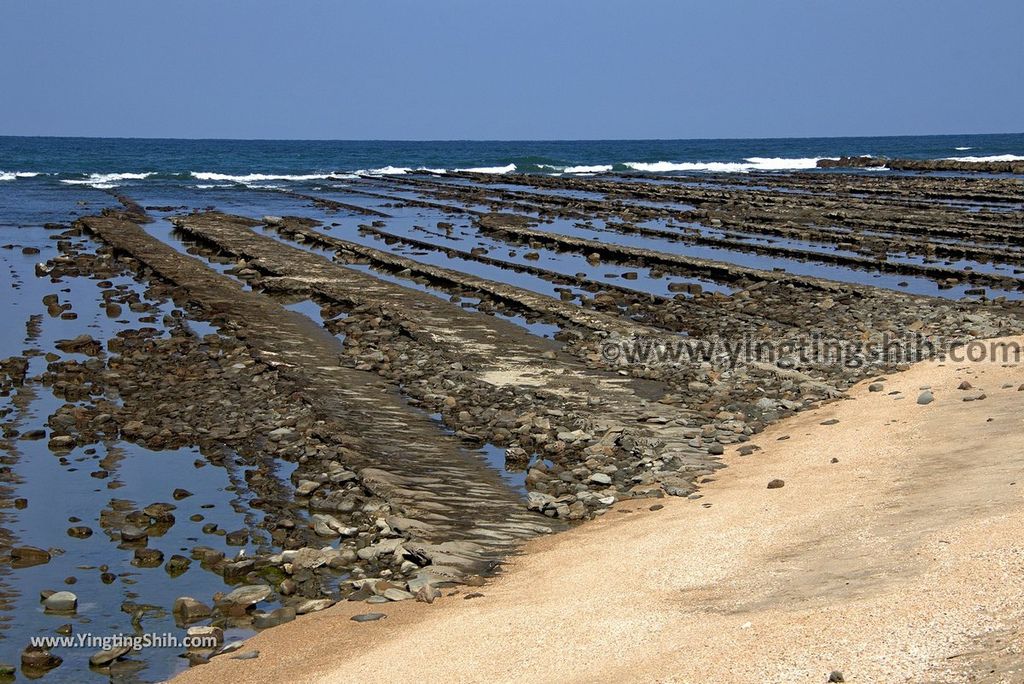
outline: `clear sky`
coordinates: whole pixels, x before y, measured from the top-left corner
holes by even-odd
[[[0,135],[374,139],[550,139],[755,137],[1024,132],[1024,0],[594,0],[570,2],[566,0],[166,0],[0,0]]]

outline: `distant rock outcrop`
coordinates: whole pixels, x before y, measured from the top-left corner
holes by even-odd
[[[883,157],[857,156],[855,157],[842,157],[838,159],[821,159],[816,164],[818,168],[886,168],[894,170],[925,171],[963,171],[1024,174],[1024,160],[984,161],[967,161],[952,159],[924,160],[902,159],[890,159]]]

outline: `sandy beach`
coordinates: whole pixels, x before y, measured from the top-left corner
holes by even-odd
[[[574,531],[530,543],[500,577],[480,588],[463,588],[429,606],[410,602],[384,606],[387,619],[361,624],[348,619],[367,610],[364,604],[347,603],[252,638],[244,648],[261,652],[256,661],[220,657],[179,677],[176,682],[361,681],[537,681],[825,682],[834,670],[849,682],[1009,682],[1021,679],[1018,621],[1024,609],[1020,519],[1024,434],[1021,430],[1024,372],[1018,365],[923,363],[881,382],[882,390],[862,382],[843,400],[776,424],[753,441],[761,449],[746,457],[727,451],[727,468],[701,487],[702,498],[620,507]],[[935,400],[924,406],[917,401],[928,386]],[[785,481],[782,488],[766,487],[775,478]]]

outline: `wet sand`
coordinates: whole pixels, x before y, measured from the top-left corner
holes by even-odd
[[[884,381],[882,391],[869,391],[867,381],[853,388],[848,399],[780,421],[750,442],[762,448],[747,457],[727,449],[724,469],[702,486],[700,499],[630,502],[571,532],[530,542],[523,555],[510,560],[503,575],[482,587],[464,587],[430,605],[407,602],[376,607],[350,601],[251,638],[243,648],[260,650],[257,660],[232,660],[227,655],[182,674],[176,681],[543,681],[825,682],[834,669],[849,682],[903,682],[1020,681],[1019,637],[1014,629],[1024,612],[1024,584],[1020,547],[1024,450],[1021,412],[1024,369],[1017,366],[925,362]],[[371,609],[388,614],[385,620],[358,624],[348,618]],[[929,385],[936,400],[921,406],[916,398]],[[773,478],[785,481],[782,488],[766,488]],[[965,379],[973,389],[957,389]]]

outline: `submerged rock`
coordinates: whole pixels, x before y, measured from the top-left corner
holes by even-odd
[[[118,659],[131,652],[134,649],[129,645],[123,645],[100,651],[90,656],[89,661],[90,665],[97,667],[102,667],[108,665]]]
[[[28,546],[12,547],[10,554],[13,567],[26,567],[48,563],[52,557],[49,551],[36,547]]]
[[[35,672],[50,670],[60,666],[63,661],[61,657],[53,654],[47,649],[40,646],[34,646],[30,645],[23,650],[21,656],[21,664],[24,671],[37,671]]]

